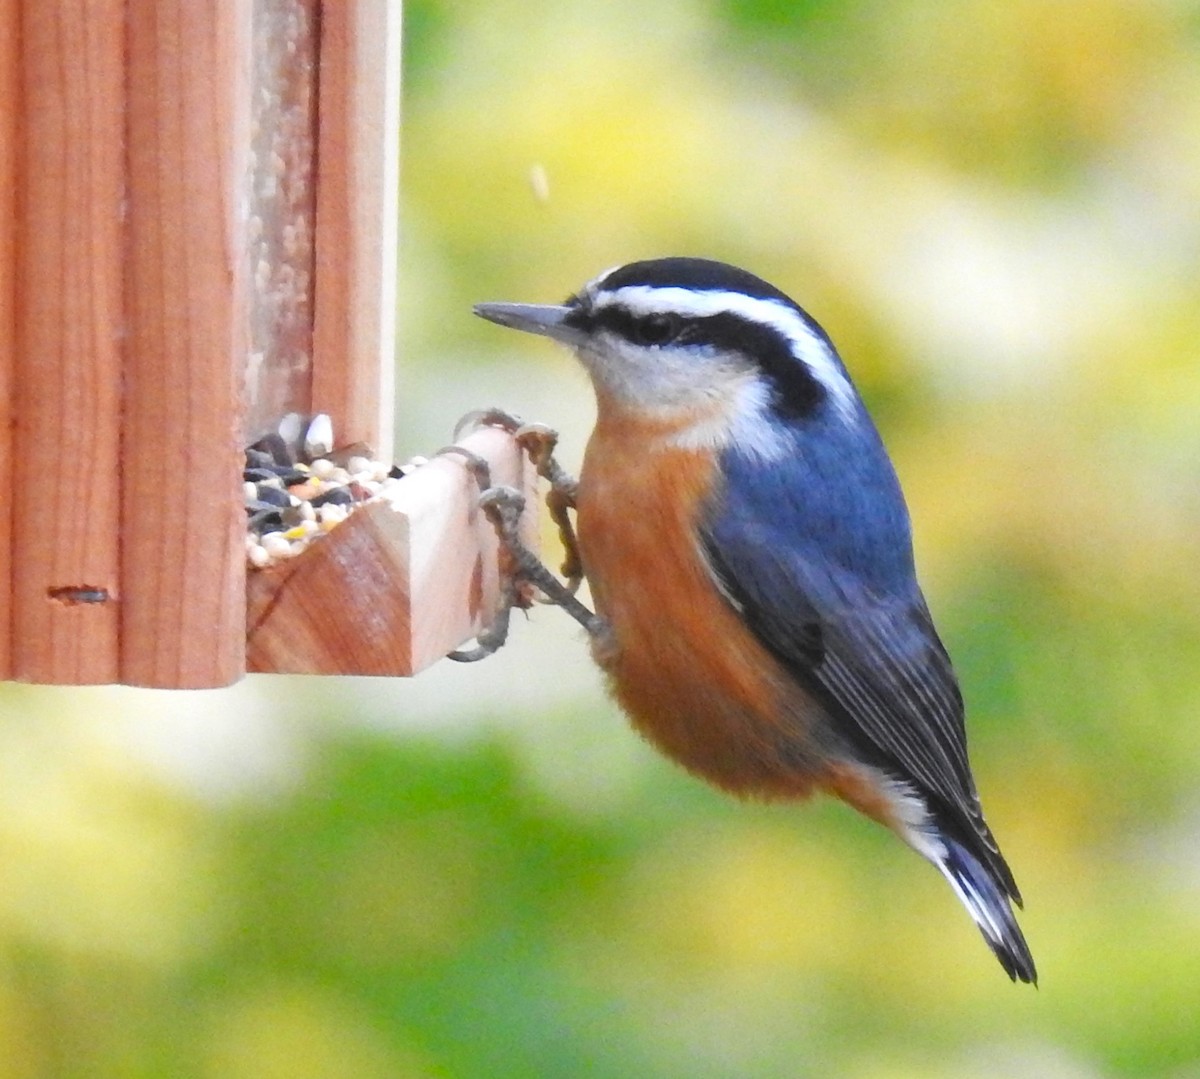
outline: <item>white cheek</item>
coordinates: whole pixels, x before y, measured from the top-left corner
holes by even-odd
[[[715,397],[719,391],[688,356],[674,356],[669,352],[641,347],[606,333],[594,343],[586,344],[578,350],[578,357],[597,385],[628,406],[651,412],[660,412],[692,407],[698,402]]]
[[[602,339],[588,342],[576,350],[577,357],[597,386],[624,403],[633,404],[646,393],[637,393],[638,383],[643,380],[636,366],[626,354],[620,344]]]
[[[724,389],[720,406],[687,426],[671,439],[672,444],[684,448],[719,452],[733,445],[762,464],[772,464],[789,456],[795,449],[787,430],[772,417],[769,409],[770,391],[761,380],[751,375],[741,374]]]
[[[683,449],[718,452],[734,444],[763,463],[775,463],[795,451],[787,431],[770,414],[771,391],[764,381],[743,365],[717,354],[683,353],[642,348],[611,336],[605,336],[596,347],[583,346],[577,354],[597,385],[626,408],[666,421],[672,430],[666,442]]]
[[[739,403],[731,429],[731,442],[748,455],[756,458],[763,464],[775,463],[795,453],[795,446],[786,427],[773,415],[770,406],[771,390],[758,378],[748,381],[739,394]]]

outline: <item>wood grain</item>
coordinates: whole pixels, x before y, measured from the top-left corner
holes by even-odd
[[[129,193],[127,307],[129,326],[123,459],[121,680],[130,684],[179,687],[224,685],[244,671],[244,527],[239,478],[242,386],[247,340],[242,302],[246,257],[245,224],[240,215],[248,134],[244,106],[249,67],[249,0],[129,0],[127,44]]]
[[[315,308],[312,391],[314,408],[330,413],[340,443],[365,442],[384,458],[391,456],[396,288],[399,153],[400,5],[388,0],[358,0],[354,3],[327,4],[322,8],[318,116],[318,158],[321,178],[317,187]]]
[[[19,453],[21,482],[13,486],[13,674],[23,680],[60,683],[112,681],[118,675],[120,418],[122,263],[120,220],[123,195],[123,3],[119,0],[41,0],[21,5],[21,155],[17,185],[17,266],[14,452]]]
[[[497,542],[492,527],[477,506],[479,487],[460,457],[445,454],[405,478],[396,499],[364,507],[293,560],[250,575],[247,584],[247,653],[249,670],[294,673],[412,675],[442,657],[489,622],[496,605],[499,578]],[[496,429],[484,429],[467,436],[461,444],[490,461],[493,482],[516,486],[533,496],[535,476],[510,436]]]
[[[12,477],[14,472],[12,427],[16,338],[16,199],[15,195],[18,175],[18,115],[21,83],[18,44],[20,32],[20,14],[16,0],[3,0],[0,4],[0,475]],[[12,495],[0,499],[0,679],[12,678],[11,636],[13,615],[12,589]]]

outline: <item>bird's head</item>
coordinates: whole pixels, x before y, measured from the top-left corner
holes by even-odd
[[[778,456],[795,427],[818,422],[851,428],[865,418],[856,391],[826,334],[802,308],[777,288],[745,271],[717,261],[689,258],[666,258],[627,264],[599,275],[561,305],[486,303],[475,306],[475,314],[501,325],[547,336],[573,348],[594,382],[601,406],[677,425],[684,445],[691,434],[708,448],[722,448],[734,442],[759,451],[759,456]]]

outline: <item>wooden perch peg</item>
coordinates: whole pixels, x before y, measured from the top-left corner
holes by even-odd
[[[500,598],[499,546],[494,529],[479,507],[480,486],[465,457],[448,453],[437,456],[401,480],[393,497],[367,504],[293,559],[250,573],[247,584],[247,667],[256,672],[382,675],[413,675],[488,626]],[[536,471],[510,433],[486,426],[466,435],[457,445],[488,462],[492,484],[512,486],[525,493],[529,507],[535,506]],[[523,518],[524,541],[534,544],[537,511],[531,508]]]

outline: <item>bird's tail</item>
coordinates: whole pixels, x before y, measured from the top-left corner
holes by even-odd
[[[1014,915],[1009,899],[987,867],[964,845],[944,834],[940,837],[946,853],[935,861],[980,930],[985,940],[1011,979],[1037,985],[1037,973],[1031,953]]]

